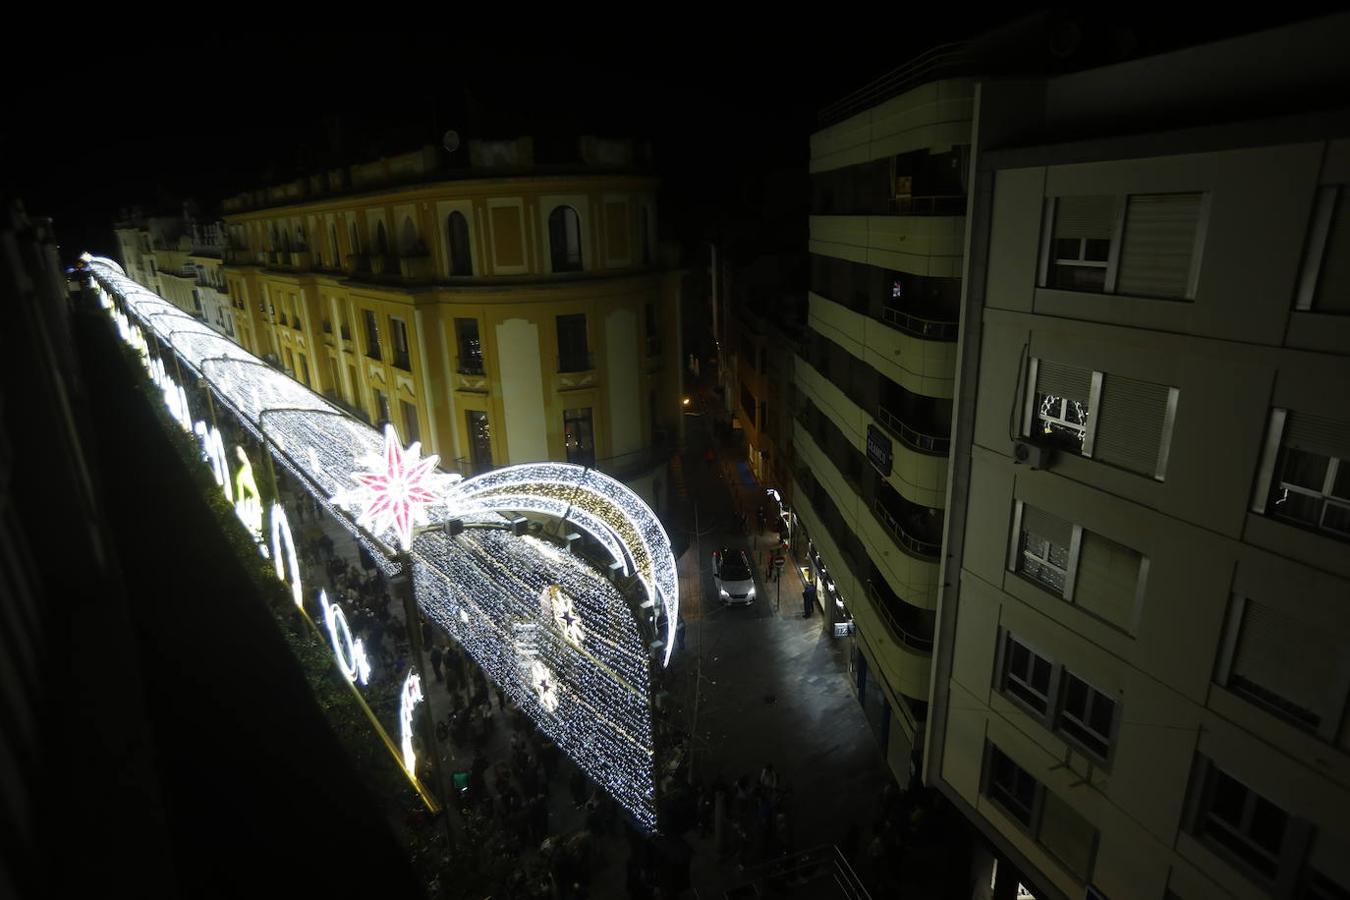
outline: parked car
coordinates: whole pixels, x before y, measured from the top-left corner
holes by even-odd
[[[713,553],[713,577],[719,600],[726,604],[749,604],[755,600],[755,590],[749,557],[745,550],[724,548]]]

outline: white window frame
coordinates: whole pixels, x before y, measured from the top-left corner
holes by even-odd
[[[1200,754],[1196,771],[1198,777],[1189,829],[1207,847],[1277,896],[1291,896],[1312,836],[1311,825],[1251,786],[1244,780],[1206,756]],[[1264,799],[1285,814],[1286,824],[1280,847],[1272,858],[1270,851],[1251,840],[1249,834],[1258,798]],[[1242,786],[1246,791],[1239,824],[1235,826],[1212,814],[1213,795],[1216,779],[1220,774]],[[1269,875],[1258,868],[1247,858],[1210,834],[1210,830],[1220,830],[1228,834],[1251,853],[1273,863],[1275,874]]]
[[[1065,416],[1068,399],[1056,397],[1060,402],[1058,415],[1046,415],[1039,409],[1037,385],[1040,357],[1030,357],[1022,430],[1022,436],[1030,441],[1033,425],[1042,421],[1080,432],[1082,440],[1078,455],[1091,459],[1095,443],[1095,439],[1104,375],[1103,371],[1091,370],[1089,391],[1083,425],[1068,421]]]
[[[1053,714],[1058,683],[1059,667],[1055,661],[1035,648],[1023,638],[1005,629],[1002,633],[1001,654],[998,663],[1000,692],[1038,719],[1045,721]],[[1047,688],[1044,694],[1020,673],[1013,673],[1011,666],[1012,646],[1014,642],[1029,654],[1029,662],[1033,668],[1036,658],[1045,662],[1051,667]],[[1010,680],[1015,681],[1019,688],[1041,699],[1045,709],[1038,710],[1019,695],[1009,691],[1007,685]]]
[[[1276,488],[1287,493],[1291,492],[1322,501],[1319,519],[1315,526],[1319,530],[1350,539],[1350,532],[1337,529],[1326,524],[1325,519],[1328,508],[1334,506],[1350,511],[1350,499],[1340,497],[1333,493],[1341,462],[1340,458],[1327,456],[1328,464],[1321,491],[1317,491],[1300,485],[1279,481]],[[1289,517],[1279,517],[1294,521],[1304,521]]]
[[[1010,820],[1034,839],[1039,835],[1041,816],[1044,807],[1045,785],[1024,768],[1010,755],[992,741],[986,740],[982,781],[983,789],[982,793],[998,806]],[[999,791],[995,793],[996,783],[994,779],[994,756],[995,752],[1004,757],[1021,772],[1032,779],[1036,786],[1031,807],[1028,811],[1028,821],[1024,821],[1013,811],[1017,805],[1006,801],[1004,797],[1008,792],[999,784]]]
[[[1147,298],[1152,299],[1194,300],[1197,292],[1201,259],[1206,241],[1212,194],[1210,189],[1156,192],[1140,191],[1111,194],[1119,201],[1107,259],[1105,263],[1083,259],[1086,245],[1081,243],[1078,259],[1052,257],[1055,242],[1054,233],[1055,217],[1057,213],[1057,197],[1045,197],[1042,228],[1040,261],[1037,284],[1038,288],[1090,294],[1117,295],[1117,279],[1126,219],[1130,198],[1137,196],[1164,196],[1174,194],[1200,194],[1200,205],[1186,289],[1180,298]],[[1047,281],[1051,263],[1086,268],[1106,268],[1105,282],[1101,291],[1073,291],[1067,288],[1052,288]],[[1309,304],[1320,268],[1320,248],[1307,297]],[[1303,289],[1300,285],[1299,302],[1303,300]],[[1331,215],[1329,210],[1326,215],[1328,223]],[[1325,232],[1321,239],[1325,243]],[[1079,242],[1088,240],[1080,237]]]
[[[1104,766],[1108,765],[1114,753],[1117,738],[1121,704],[1119,699],[1098,688],[1085,678],[1065,668],[1056,674],[1056,682],[1059,687],[1058,709],[1055,731]],[[1071,713],[1066,706],[1068,698],[1067,678],[1072,678],[1084,685],[1088,693],[1083,718]],[[1112,704],[1111,720],[1108,734],[1102,734],[1089,723],[1094,705],[1102,700]],[[1076,736],[1064,729],[1062,722],[1067,719],[1091,736],[1102,741],[1107,749],[1104,756]]]

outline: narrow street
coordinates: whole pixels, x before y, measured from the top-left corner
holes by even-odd
[[[740,433],[720,440],[716,423],[727,416],[706,382],[693,392],[686,419],[685,449],[675,464],[672,529],[682,527],[689,533],[688,547],[678,560],[685,642],[672,661],[671,697],[694,739],[694,779],[707,785],[719,777],[729,785],[742,775],[753,783],[766,763],[777,771],[779,788],[787,791],[792,848],[798,849],[843,842],[851,824],[865,834],[879,807],[879,794],[891,778],[848,682],[846,640],[834,638],[818,608],[803,619],[802,584],[791,554],[777,583],[765,555],[777,542],[777,532],[758,531],[757,506],[765,505],[769,528],[774,528],[778,505],[767,495],[767,487],[748,478]],[[757,599],[748,607],[726,607],[716,600],[710,554],[723,546],[748,550],[755,570]],[[697,887],[722,882],[713,841],[694,838],[693,882]],[[704,456],[710,446],[717,456],[711,464]],[[741,512],[751,533],[740,530]],[[753,846],[744,863],[754,863]]]

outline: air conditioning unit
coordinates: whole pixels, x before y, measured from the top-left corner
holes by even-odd
[[[1052,449],[1023,440],[1016,440],[1013,446],[1013,459],[1015,464],[1028,465],[1033,469],[1041,469],[1048,468],[1052,460],[1053,454]]]

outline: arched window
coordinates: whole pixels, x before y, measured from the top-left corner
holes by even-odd
[[[458,276],[472,276],[473,270],[469,239],[469,230],[466,218],[462,213],[455,211],[450,214],[447,221],[450,255],[451,275]]]
[[[377,223],[376,238],[376,251],[378,255],[384,257],[389,255],[388,244],[386,229],[382,220]]]
[[[339,246],[337,229],[335,223],[330,223],[330,232],[331,266],[334,268],[340,268],[341,264],[341,259]]]
[[[400,239],[400,252],[402,256],[407,257],[417,255],[420,242],[416,227],[410,217],[405,217],[401,226]]]
[[[359,231],[354,221],[349,223],[351,251],[352,255],[360,255],[362,251]]]
[[[552,211],[549,218],[549,227],[552,267],[554,272],[566,272],[583,271],[579,217],[575,209],[569,206],[559,206]]]

